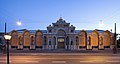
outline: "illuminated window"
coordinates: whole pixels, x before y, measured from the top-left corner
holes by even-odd
[[[64,39],[58,39],[58,42],[64,42]]]

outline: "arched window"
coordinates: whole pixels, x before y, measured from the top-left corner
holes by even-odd
[[[51,39],[49,42],[49,45],[51,45]]]
[[[73,39],[70,44],[71,45],[73,45]]]
[[[66,45],[65,41],[66,37],[65,39],[66,34],[64,30],[60,29],[59,31],[58,29],[57,36],[58,45],[57,43],[58,48],[65,48],[65,43]]]
[[[99,33],[95,30],[91,33],[91,45],[94,46],[98,46],[99,37]]]
[[[75,30],[71,30],[71,33],[75,32],[73,31]]]
[[[86,31],[82,30],[79,35],[79,46],[86,46],[87,42],[87,35]]]
[[[11,46],[18,46],[19,42],[18,33],[17,31],[13,30],[11,34],[12,38],[11,36],[11,44],[10,42]]]
[[[53,31],[50,29],[49,32],[50,33]]]
[[[35,34],[36,38],[36,46],[42,46],[42,40],[43,40],[42,36],[42,32],[39,30],[37,31],[36,32],[36,36]]]
[[[103,34],[103,45],[106,46],[110,46],[111,41],[109,40],[111,39],[110,36],[110,32],[109,31],[105,31]]]
[[[59,30],[58,31],[57,35],[60,36],[65,36],[65,31],[61,29]]]
[[[30,46],[30,42],[31,40],[30,36],[30,32],[27,30],[25,30],[23,34],[24,46]]]

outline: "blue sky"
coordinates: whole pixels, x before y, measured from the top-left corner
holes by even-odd
[[[39,29],[41,30],[46,29],[47,26],[53,23],[55,23],[61,16],[65,21],[66,19],[66,22],[70,23],[76,27],[76,30],[83,30],[81,29],[88,30],[100,29],[105,30],[110,30],[112,29],[114,33],[114,23],[117,23],[117,33],[120,33],[120,28],[119,30],[120,24],[120,0],[0,0],[0,32],[4,32],[4,24],[6,21],[7,25],[7,32],[8,32],[15,29],[15,30],[22,29],[27,29],[31,30],[32,29],[36,30]],[[20,25],[19,27],[16,23],[19,19],[22,23],[21,27]],[[98,25],[100,24],[101,21],[103,24],[102,26]]]

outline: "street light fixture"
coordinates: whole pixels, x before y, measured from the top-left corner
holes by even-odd
[[[11,36],[9,35],[4,35],[5,40],[9,40],[8,41],[11,39]]]
[[[11,38],[11,36],[9,35],[4,35],[4,37],[7,42],[7,64],[9,64],[9,42],[8,42]]]
[[[116,38],[117,34],[116,33],[116,22],[115,24],[115,28],[114,39],[114,44],[113,53],[116,54],[117,52],[117,45]]]

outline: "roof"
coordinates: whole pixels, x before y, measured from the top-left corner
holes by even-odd
[[[63,24],[61,23],[66,23],[65,20],[62,19],[62,17],[60,17],[59,20],[58,19],[56,23],[58,23]]]
[[[21,33],[25,32],[23,31],[27,29],[20,29],[22,30],[17,30],[17,32]],[[103,33],[105,30],[100,30],[96,29],[99,33]],[[30,33],[34,33],[38,30],[30,30],[29,29]],[[90,33],[94,30],[84,30],[88,33]],[[75,33],[78,33],[83,30],[75,30]],[[47,33],[47,30],[40,30],[44,33]]]
[[[27,29],[22,29],[20,30],[16,30],[17,32],[21,33],[25,32],[23,31]],[[30,33],[34,33],[38,30],[29,30]],[[47,33],[47,30],[40,30],[44,33]]]
[[[100,30],[96,29],[99,33],[103,33],[104,31],[105,30]],[[93,31],[93,30],[84,30],[88,33],[94,32]],[[75,30],[76,33],[78,33],[83,30]]]

